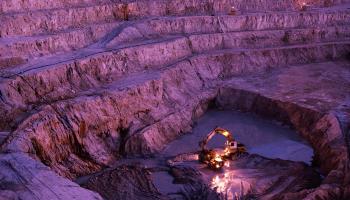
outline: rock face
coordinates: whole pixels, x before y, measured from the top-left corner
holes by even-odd
[[[101,174],[92,177],[85,183],[82,186],[91,190],[97,191],[98,193],[102,194],[104,199],[108,199],[112,200],[123,199],[167,199],[161,195],[153,184],[150,178],[150,172],[144,168],[131,165],[132,166],[122,166],[110,171],[105,172]]]
[[[302,198],[328,197],[349,195],[346,188],[350,180],[348,171],[349,149],[349,76],[348,61],[350,46],[350,13],[348,0],[325,0],[309,1],[287,0],[278,1],[270,0],[219,0],[134,1],[100,0],[33,0],[29,1],[5,0],[0,2],[0,129],[1,161],[4,166],[0,171],[6,179],[0,179],[1,196],[12,198],[25,198],[52,199],[54,194],[62,194],[65,199],[102,198],[94,193],[78,187],[64,178],[74,179],[112,166],[127,157],[149,157],[161,151],[169,142],[190,131],[195,120],[206,112],[207,108],[214,105],[227,109],[240,109],[278,120],[293,126],[314,148],[317,163],[325,177],[320,187],[304,191]],[[32,166],[33,173],[41,172],[56,186],[53,194],[46,190],[52,186],[37,183],[23,174],[23,170],[8,168],[7,164],[12,154],[20,160],[19,165]],[[232,5],[239,11],[236,15],[228,15]],[[310,5],[305,11],[300,7],[304,1]],[[149,188],[152,194],[160,198],[156,190]],[[45,165],[53,171],[40,170]],[[18,182],[18,176],[26,182]],[[142,169],[131,169],[130,173]],[[76,193],[72,188],[83,191]],[[6,183],[13,183],[11,187]]]
[[[0,186],[1,190],[0,191],[1,196],[0,199],[12,200],[22,199],[26,200],[37,199],[85,199],[94,200],[103,199],[98,194],[82,188],[77,184],[65,178],[57,176],[50,168],[22,153],[10,153],[8,154],[0,154],[0,180],[1,178]]]

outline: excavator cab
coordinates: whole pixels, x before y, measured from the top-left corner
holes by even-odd
[[[208,165],[209,168],[217,170],[221,169],[224,165],[226,160],[230,159],[231,160],[245,153],[246,153],[246,149],[244,145],[239,143],[238,142],[234,140],[231,133],[227,130],[219,127],[217,127],[207,135],[205,139],[200,142],[199,145],[201,149],[199,156],[199,161]],[[223,135],[226,139],[224,149],[209,149],[206,147],[207,143],[217,134]]]

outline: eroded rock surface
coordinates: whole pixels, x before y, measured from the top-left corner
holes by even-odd
[[[204,114],[211,104],[228,109],[238,109],[257,113],[263,116],[279,120],[296,128],[315,150],[315,163],[319,165],[325,177],[320,187],[310,189],[296,176],[292,179],[301,184],[302,191],[292,190],[280,198],[340,198],[350,194],[349,185],[350,181],[349,166],[349,76],[348,61],[334,62],[348,58],[350,49],[349,34],[350,13],[348,0],[324,0],[310,1],[288,0],[277,1],[231,0],[122,1],[114,0],[33,0],[29,1],[5,0],[0,2],[0,129],[1,161],[4,166],[0,171],[5,178],[0,180],[1,197],[7,198],[68,199],[93,199],[101,197],[68,181],[113,166],[128,157],[147,157],[157,154],[170,142],[191,130],[194,121]],[[191,199],[190,191],[205,191],[206,198],[216,198],[214,192],[206,186],[189,186],[182,196]],[[37,182],[24,173],[27,166],[34,172],[43,176],[44,183]],[[157,198],[164,198],[146,181],[149,192]],[[270,198],[283,193],[277,189],[272,189]],[[129,190],[128,195],[141,198],[136,191]],[[135,171],[145,169],[124,169],[136,177]],[[291,162],[288,166],[288,171],[300,164]],[[238,10],[234,15],[231,11],[233,5]],[[105,176],[119,177],[117,172]],[[271,74],[265,72],[272,69],[279,69]],[[21,161],[10,160],[14,156]],[[19,170],[8,166],[20,166]],[[55,191],[47,192],[52,186]]]
[[[151,199],[166,199],[166,197],[159,193],[153,184],[150,178],[150,171],[144,168],[137,166],[130,166],[121,166],[115,169],[107,171],[95,176],[93,176],[85,183],[82,186],[86,188],[97,192],[102,194],[103,198],[110,200],[125,199],[138,199],[142,200]]]
[[[82,188],[77,184],[65,178],[57,176],[51,169],[38,161],[31,158],[27,154],[19,153],[11,153],[9,154],[0,154],[0,192],[1,196],[0,199],[13,200],[22,199],[26,200],[39,199],[77,199],[98,200],[103,198],[100,195],[91,191]]]

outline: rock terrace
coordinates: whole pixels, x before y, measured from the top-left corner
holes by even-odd
[[[178,164],[169,164],[170,157],[161,153],[169,143],[190,132],[199,118],[211,107],[253,113],[267,119],[280,121],[298,131],[314,150],[314,167],[298,162],[267,158],[253,154],[232,162],[228,173],[216,175],[220,181],[238,172],[243,174],[244,182],[231,182],[233,188],[240,190],[242,198],[275,199],[350,199],[349,148],[350,114],[350,0],[192,0],[32,0],[28,1],[12,0],[2,0],[0,6],[0,199],[218,199],[233,199],[239,197],[227,196],[218,188],[210,187],[210,180],[216,176],[196,162],[188,161]],[[163,192],[152,176],[162,174],[171,179],[174,188],[182,187],[181,192]],[[232,5],[237,9],[236,15],[229,15]],[[307,10],[302,10],[303,3],[307,3]]]

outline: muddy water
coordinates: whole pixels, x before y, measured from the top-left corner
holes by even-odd
[[[204,138],[211,130],[217,126],[227,129],[231,132],[236,140],[246,145],[248,152],[258,154],[268,158],[278,158],[286,160],[298,161],[302,161],[308,164],[311,163],[313,152],[312,148],[304,141],[299,136],[296,131],[272,121],[263,119],[255,115],[242,113],[234,111],[225,111],[211,110],[199,119],[192,133],[183,136],[179,139],[171,143],[162,153],[166,155],[174,155],[191,152],[199,150],[198,142]],[[208,147],[215,148],[222,147],[225,140],[222,136],[216,136],[208,143]]]

